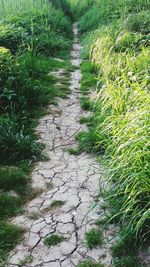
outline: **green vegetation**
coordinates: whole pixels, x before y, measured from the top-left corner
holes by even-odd
[[[100,263],[96,263],[91,261],[82,261],[84,262],[80,262],[77,266],[78,267],[106,267],[104,265]]]
[[[27,264],[32,263],[33,259],[32,255],[28,255],[30,256],[26,256],[23,260],[20,261],[19,265],[22,265],[20,266]]]
[[[51,203],[51,207],[59,207],[64,205],[65,203],[65,201],[59,200],[55,200]]]
[[[44,244],[48,246],[48,247],[55,246],[60,243],[66,240],[64,237],[59,235],[54,234],[48,237],[44,240]]]
[[[88,247],[91,249],[95,247],[99,246],[101,247],[103,243],[102,234],[101,230],[99,229],[93,229],[95,228],[92,229],[87,232],[86,231],[85,238],[86,242]]]
[[[41,214],[37,212],[33,212],[29,214],[28,217],[28,218],[32,220],[36,220],[40,218]]]
[[[63,0],[50,0],[50,1],[54,7],[58,9],[62,9],[64,13],[68,16],[72,18],[71,5],[70,7],[69,1]]]
[[[48,104],[57,104],[56,97],[66,98],[70,91],[68,88],[70,75],[73,68],[69,60],[69,54],[72,42],[72,37],[71,22],[69,16],[69,4],[67,12],[67,2],[61,0],[62,5],[54,6],[54,1],[42,0],[10,0],[6,1],[0,0],[0,152],[0,229],[0,265],[5,261],[9,252],[21,239],[23,230],[7,223],[7,219],[18,214],[24,212],[22,207],[26,201],[35,197],[37,193],[31,188],[30,181],[30,173],[35,161],[46,159],[42,152],[44,146],[38,142],[39,138],[34,131],[38,118],[46,113],[45,108]],[[57,78],[51,73],[61,69],[65,70],[63,77]],[[61,9],[66,4],[65,14]]]
[[[4,261],[8,254],[10,250],[14,248],[20,241],[22,237],[21,237],[24,232],[24,230],[14,226],[14,225],[9,224],[1,222],[0,223],[0,257],[0,263],[2,263]]]
[[[120,259],[115,259],[113,263],[114,266],[117,267],[132,267],[130,266],[137,267],[144,267],[143,263],[141,266],[141,264],[137,259],[137,258],[129,256],[127,257],[123,257]]]
[[[113,246],[112,251],[114,259],[114,266],[141,266],[136,257],[137,249],[149,240],[150,226],[150,170],[149,166],[150,158],[150,137],[149,133],[150,123],[150,97],[149,90],[150,74],[149,70],[150,56],[149,44],[150,40],[150,19],[149,14],[150,4],[148,0],[58,0],[0,0],[0,152],[0,265],[5,260],[9,252],[21,239],[23,230],[7,223],[7,219],[23,211],[22,205],[29,199],[33,198],[37,192],[32,192],[29,175],[35,161],[46,159],[42,153],[43,145],[38,142],[38,137],[34,131],[38,118],[45,113],[45,107],[49,104],[57,104],[57,97],[66,98],[70,91],[68,89],[70,73],[73,69],[69,61],[69,52],[72,42],[71,20],[78,19],[82,43],[84,47],[83,52],[81,91],[83,95],[80,100],[82,108],[93,112],[90,117],[81,119],[81,123],[86,123],[89,127],[89,131],[79,133],[76,138],[79,142],[79,147],[69,150],[73,154],[78,154],[83,151],[92,152],[103,156],[103,162],[107,165],[110,188],[105,195],[111,209],[111,221],[120,223],[120,240]],[[93,230],[86,234],[87,243],[91,248],[102,243],[100,231],[97,235]],[[63,237],[53,235],[45,240],[45,244],[51,246],[63,241]],[[80,262],[79,266],[101,266],[100,263]],[[65,70],[60,78],[51,73],[60,69]],[[52,206],[57,206],[63,204],[57,201]]]
[[[97,154],[103,154],[103,163],[107,166],[110,188],[105,195],[108,202],[111,207],[111,221],[120,222],[120,240],[117,245],[119,252],[117,256],[114,252],[114,266],[140,266],[135,257],[139,247],[149,239],[150,221],[150,179],[149,181],[150,173],[149,163],[150,159],[149,147],[150,139],[149,134],[150,122],[149,109],[150,105],[149,82],[149,62],[150,55],[149,44],[150,22],[149,15],[150,5],[149,1],[134,0],[100,1],[79,1],[75,0],[72,7],[80,18],[79,25],[83,47],[82,82],[81,91],[83,95],[80,106],[94,112],[86,123],[89,127],[89,132],[81,133],[76,137],[79,141],[79,151],[84,151],[93,152]],[[97,84],[94,96],[91,92],[94,85],[94,79]],[[132,240],[131,245],[127,244],[127,239]],[[119,254],[121,249],[125,251],[124,255]],[[92,62],[92,69],[88,62],[88,58]]]

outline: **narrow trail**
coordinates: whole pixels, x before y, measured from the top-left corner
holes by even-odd
[[[95,220],[104,215],[104,210],[99,207],[95,208],[88,212],[99,192],[99,181],[102,171],[99,164],[94,157],[88,155],[83,153],[79,155],[70,155],[66,149],[76,144],[75,136],[78,131],[85,130],[85,126],[81,126],[79,122],[80,117],[84,114],[80,107],[79,93],[81,74],[80,70],[81,56],[80,58],[81,47],[78,40],[78,30],[76,22],[73,26],[74,38],[73,49],[71,53],[72,63],[76,68],[71,77],[71,93],[68,99],[59,99],[59,106],[49,106],[51,114],[47,115],[40,120],[37,130],[41,137],[41,140],[46,146],[45,150],[50,159],[44,162],[39,162],[35,167],[32,174],[32,186],[37,189],[42,190],[38,197],[28,203],[25,209],[25,214],[12,219],[14,224],[28,228],[22,241],[11,254],[6,267],[18,266],[31,267],[70,267],[77,266],[78,262],[84,259],[90,259],[96,261],[100,261],[110,266],[111,259],[109,249],[111,245],[108,241],[107,235],[111,236],[112,229],[108,229],[104,234],[106,240],[102,248],[88,249],[85,243],[84,238],[85,232],[95,226]],[[66,239],[56,246],[48,247],[44,244],[44,239],[51,234],[63,235]],[[57,200],[65,202],[63,206],[58,207],[50,206]]]

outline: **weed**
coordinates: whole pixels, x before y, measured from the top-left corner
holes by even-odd
[[[48,237],[44,240],[44,244],[48,246],[48,247],[55,246],[64,241],[65,241],[65,238],[64,237],[59,235],[54,234]]]
[[[46,187],[47,189],[52,190],[54,188],[54,184],[51,182],[47,182]]]
[[[31,255],[27,256],[22,260],[19,262],[19,266],[20,264],[21,266],[27,264],[29,264],[33,262],[33,257],[34,256]]]
[[[66,150],[72,155],[79,155],[80,153],[81,152],[79,147],[74,147],[76,148],[70,148]]]
[[[102,231],[101,233],[100,229],[93,229],[95,228],[92,229],[87,232],[86,231],[85,238],[86,242],[88,247],[91,249],[95,247],[99,246],[101,247],[103,243],[102,235]]]
[[[51,204],[50,206],[53,207],[60,207],[64,205],[65,203],[65,201],[58,200],[54,200]]]
[[[37,212],[33,212],[29,214],[28,217],[29,219],[33,220],[37,220],[40,216],[41,215]]]

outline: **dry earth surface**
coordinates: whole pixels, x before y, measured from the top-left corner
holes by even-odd
[[[70,267],[77,266],[78,262],[84,259],[90,259],[97,262],[100,261],[108,266],[111,266],[110,246],[114,229],[111,225],[104,233],[104,243],[102,248],[95,248],[90,250],[85,243],[85,232],[91,228],[96,227],[95,221],[103,216],[105,211],[104,205],[93,208],[93,203],[99,193],[99,182],[103,172],[99,164],[94,157],[84,153],[77,155],[70,155],[66,149],[76,145],[75,135],[81,130],[85,130],[85,126],[81,126],[79,122],[80,117],[86,114],[80,109],[80,84],[81,76],[80,67],[81,59],[80,55],[81,51],[81,47],[78,40],[78,30],[76,22],[73,27],[74,37],[74,42],[71,57],[72,64],[76,66],[76,70],[72,72],[70,89],[71,93],[68,99],[59,99],[59,106],[49,106],[50,114],[40,119],[37,129],[42,141],[46,146],[45,150],[49,157],[47,161],[38,163],[35,167],[32,174],[32,187],[43,191],[33,200],[26,205],[24,214],[13,219],[14,224],[27,228],[22,243],[18,245],[10,255],[7,263],[7,267],[19,266],[30,267]],[[65,240],[57,245],[49,247],[44,244],[44,239],[52,234],[56,234],[64,236]],[[51,205],[61,200],[63,205],[59,206]],[[61,75],[62,71],[55,74]]]

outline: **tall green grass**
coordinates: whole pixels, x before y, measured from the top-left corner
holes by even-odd
[[[11,15],[15,14],[14,15],[22,13],[28,13],[28,12],[33,14],[34,13],[40,12],[42,16],[45,13],[50,13],[50,5],[48,0],[35,0],[37,1],[31,0],[14,0],[16,1],[10,0],[0,0],[0,15],[3,19],[4,16]]]
[[[76,20],[80,19],[83,14],[87,11],[88,11],[89,7],[90,9],[93,3],[94,3],[93,0],[81,0],[83,1],[75,0],[68,0],[70,4],[71,9],[73,18]]]
[[[69,20],[64,14],[62,10],[58,9],[56,10],[49,1],[45,1],[39,0],[35,2],[30,0],[12,1],[11,0],[6,2],[2,5],[0,17],[2,18],[0,25],[0,45],[10,49],[14,53],[19,51],[17,50],[31,50],[37,53],[41,53],[51,55],[53,55],[61,51],[61,54],[69,48],[71,44],[70,40],[71,34],[71,25]]]
[[[93,4],[81,18],[79,22],[80,26],[81,38],[84,46],[83,51],[83,58],[87,60],[89,57],[98,72],[98,80],[93,109],[94,114],[89,133],[84,135],[84,145],[82,141],[82,135],[79,139],[82,145],[87,146],[88,150],[91,143],[92,151],[100,152],[104,151],[104,157],[108,170],[108,176],[110,187],[106,194],[106,198],[111,205],[112,211],[112,219],[120,222],[122,241],[132,240],[133,247],[142,242],[149,240],[150,226],[150,170],[149,166],[150,158],[150,98],[149,85],[150,81],[149,76],[150,52],[149,45],[150,23],[149,15],[150,5],[150,1],[134,1],[128,0],[124,1],[120,0],[114,1],[100,1],[96,0]],[[128,261],[123,263],[123,259],[121,259],[122,265],[129,266]],[[95,142],[95,149],[93,149],[93,142]],[[78,2],[81,8],[83,3]],[[125,256],[128,256],[128,251]]]
[[[60,9],[62,9],[65,14],[71,18],[73,17],[72,11],[71,10],[71,6],[69,2],[69,0],[49,0],[55,8]]]
[[[106,25],[117,19],[122,18],[127,19],[130,14],[132,14],[137,13],[150,8],[150,4],[149,1],[145,0],[141,1],[142,0],[132,0],[134,1],[128,0],[113,0],[109,1],[101,0],[91,1],[90,9],[89,6],[89,1],[77,1],[77,13],[80,8],[82,10],[81,15],[83,11],[85,14],[81,17],[80,22],[80,29],[81,33],[88,32],[97,28],[103,25]],[[85,13],[86,8],[89,9]]]

